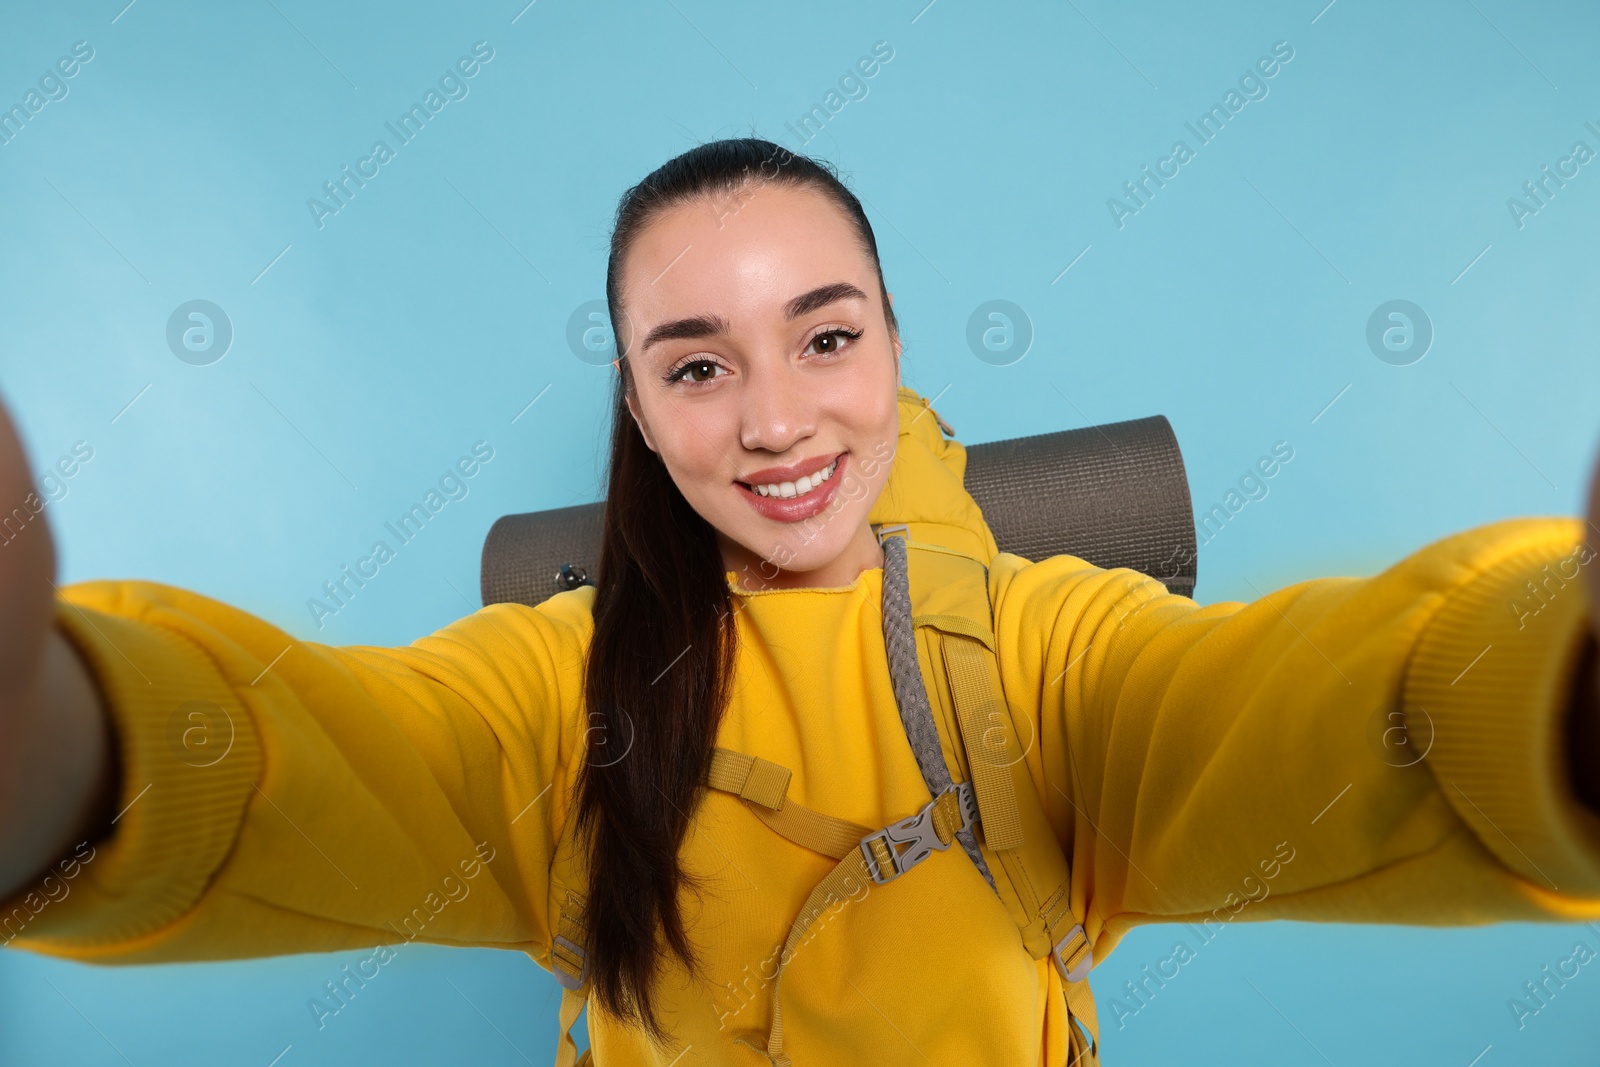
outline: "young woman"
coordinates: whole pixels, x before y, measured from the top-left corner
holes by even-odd
[[[565,979],[564,1027],[589,993],[595,1063],[1064,1063],[1086,1057],[1091,1012],[1076,979],[1136,923],[1278,919],[1443,923],[1600,916],[1600,705],[1590,604],[1599,603],[1600,484],[1588,517],[1506,519],[1438,540],[1373,577],[1307,580],[1253,602],[1200,606],[1136,572],[1001,554],[962,480],[966,454],[919,395],[901,386],[901,344],[868,219],[831,170],[762,140],[707,143],[668,162],[623,196],[612,241],[606,291],[619,343],[603,552],[597,582],[530,606],[489,606],[403,648],[317,645],[200,594],[137,579],[54,586],[53,543],[38,521],[0,551],[0,895],[0,936],[16,947],[92,962],[133,963],[377,947],[329,989],[328,1012],[378,972],[399,940],[517,948]],[[793,920],[839,859],[773,831],[774,811],[879,829],[934,803],[900,713],[884,634],[886,574],[901,580],[899,536],[985,565],[989,642],[1030,788],[1071,868],[1070,894],[1048,902],[1084,941],[1070,968],[1028,949],[996,886],[1009,878],[990,826],[896,878],[855,884],[793,945]],[[778,777],[778,800],[705,787],[717,748]],[[15,432],[0,423],[0,500],[23,500],[33,489]],[[1430,742],[1411,760],[1386,759],[1377,735],[1427,722]]]

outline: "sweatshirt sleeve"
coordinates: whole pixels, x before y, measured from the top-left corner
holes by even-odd
[[[1069,555],[1034,563],[1002,555],[990,571],[1007,699],[1039,725],[1025,759],[1072,865],[1074,907],[1101,957],[1131,926],[1149,922],[1222,923],[1236,918],[1451,925],[1508,920],[1573,920],[1600,917],[1600,816],[1575,798],[1567,765],[1566,722],[1586,641],[1593,641],[1583,571],[1598,564],[1578,518],[1515,518],[1472,528],[1429,544],[1371,578],[1333,577],[1299,582],[1251,601],[1201,605],[1130,569],[1100,569]]]
[[[520,948],[548,968],[548,881],[583,740],[578,719],[592,588],[559,594],[538,607],[489,605],[405,647],[333,646],[298,639],[248,613],[196,593],[148,581],[90,581],[64,587],[56,596],[55,623],[88,662],[110,712],[121,779],[118,817],[109,838],[77,848],[45,877],[0,904],[0,941],[41,953],[101,963],[140,963],[272,955],[391,944],[404,940]]]

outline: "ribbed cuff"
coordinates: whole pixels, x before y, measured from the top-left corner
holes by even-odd
[[[85,656],[113,720],[113,756],[121,762],[121,790],[113,832],[105,839],[74,850],[49,875],[0,904],[0,941],[38,952],[84,959],[113,955],[118,947],[170,924],[195,904],[230,850],[260,772],[261,757],[252,720],[214,663],[197,647],[166,627],[139,617],[140,605],[117,604],[118,590],[136,595],[139,583],[82,582],[56,596],[54,624]],[[91,605],[116,606],[117,615]]]
[[[1539,889],[1571,896],[1600,896],[1600,816],[1576,799],[1569,770],[1566,723],[1578,684],[1577,669],[1593,625],[1585,582],[1600,560],[1583,539],[1583,524],[1544,521],[1508,554],[1483,561],[1483,569],[1452,592],[1422,635],[1405,681],[1404,700],[1408,720],[1419,707],[1433,723],[1433,746],[1427,758],[1449,802],[1491,853]]]

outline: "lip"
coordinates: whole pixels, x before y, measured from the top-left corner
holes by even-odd
[[[833,476],[819,488],[802,496],[787,498],[761,496],[742,482],[735,482],[736,489],[760,515],[772,520],[793,523],[815,516],[826,508],[837,492],[848,462],[849,453],[843,452],[833,456],[804,461],[789,468],[770,468],[756,473],[763,485],[773,481],[790,481],[822,469],[835,460],[840,464]],[[792,476],[778,478],[771,472],[796,471]]]
[[[804,460],[786,467],[770,467],[755,471],[738,480],[748,485],[759,484],[776,484],[787,481],[791,482],[825,468],[844,453],[837,453],[829,455],[821,455]]]

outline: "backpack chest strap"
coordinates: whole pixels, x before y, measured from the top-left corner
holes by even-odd
[[[784,1051],[784,1028],[780,987],[785,967],[822,914],[857,894],[868,880],[881,885],[894,880],[936,852],[947,849],[960,833],[969,833],[977,817],[976,795],[971,783],[951,784],[911,816],[876,830],[807,808],[785,797],[792,771],[764,758],[716,747],[706,781],[709,786],[741,797],[757,817],[787,839],[839,861],[814,888],[793,920],[780,953],[771,988],[772,1024],[765,1035],[756,1029],[734,1037],[736,1041],[763,1052],[774,1067],[790,1067],[792,1061]]]
[[[740,796],[767,826],[794,843],[839,860],[859,846],[863,838],[873,832],[872,828],[808,808],[786,797],[786,792],[792,773],[788,768],[762,758],[718,746],[714,750],[706,781],[711,787]]]

